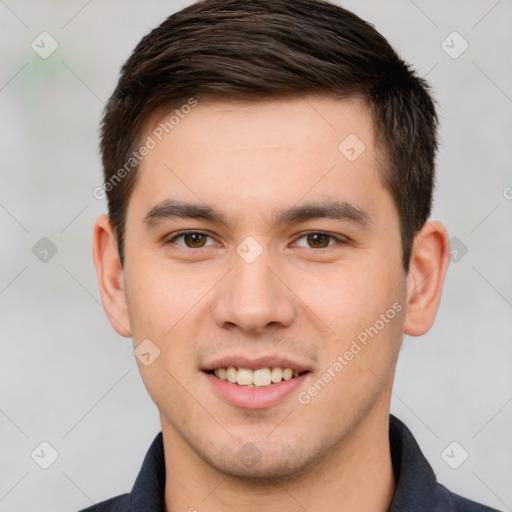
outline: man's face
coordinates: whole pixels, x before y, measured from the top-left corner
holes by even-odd
[[[360,103],[312,97],[251,104],[201,102],[166,135],[145,157],[127,211],[124,278],[130,326],[135,347],[148,338],[161,352],[148,367],[138,362],[144,383],[160,412],[164,435],[171,443],[214,468],[231,475],[259,477],[294,476],[345,446],[341,443],[366,423],[387,416],[393,371],[402,336],[406,277],[402,265],[398,215],[394,203],[378,177],[372,119]],[[231,367],[262,371],[227,371],[230,378],[255,379],[264,387],[245,387],[213,375],[212,370]],[[280,373],[275,366],[299,371],[299,377],[266,385],[270,375],[279,381]],[[187,229],[199,233],[181,235]]]

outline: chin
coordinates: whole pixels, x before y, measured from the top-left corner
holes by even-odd
[[[299,443],[295,448],[288,446],[264,446],[259,448],[248,441],[238,451],[226,450],[216,454],[203,454],[203,458],[216,470],[228,476],[251,483],[257,486],[263,485],[274,484],[278,481],[283,482],[297,478],[313,466],[317,458],[321,458],[320,454],[316,457],[308,457],[303,446]]]

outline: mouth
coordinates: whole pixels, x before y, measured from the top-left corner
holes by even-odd
[[[229,356],[218,360],[202,370],[212,392],[224,402],[231,406],[243,409],[267,409],[277,406],[281,403],[292,398],[301,387],[305,386],[311,372],[310,368],[280,357],[264,357],[249,359],[242,357]]]
[[[307,370],[303,371],[289,367],[264,367],[253,369],[242,367],[226,366],[228,367],[221,367],[209,370],[205,370],[206,373],[215,377],[220,380],[233,384],[240,387],[251,388],[263,388],[273,386],[284,381],[289,381],[298,378],[305,374],[309,373]]]

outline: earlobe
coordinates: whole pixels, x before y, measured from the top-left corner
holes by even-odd
[[[430,329],[434,321],[440,301],[445,277],[449,262],[449,241],[446,229],[439,221],[432,221],[426,223],[416,236],[414,241],[407,280],[406,314],[404,324],[404,333],[413,336],[423,335]]]
[[[108,215],[100,215],[94,224],[93,255],[102,302],[109,321],[118,334],[125,337],[131,337],[131,331],[129,323],[124,285],[124,275],[117,248],[114,232]]]

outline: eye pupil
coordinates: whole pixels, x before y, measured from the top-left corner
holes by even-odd
[[[309,235],[308,236],[308,242],[312,247],[317,248],[322,248],[327,246],[329,242],[329,236],[325,234],[319,233],[314,233]]]
[[[204,246],[205,242],[206,242],[206,238],[203,234],[199,233],[190,233],[184,235],[184,239],[186,243],[187,246],[195,248]]]

